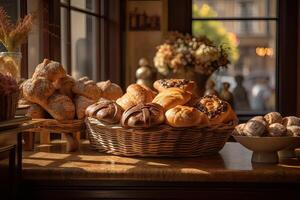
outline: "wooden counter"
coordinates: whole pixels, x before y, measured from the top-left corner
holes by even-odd
[[[76,153],[65,153],[65,144],[61,143],[56,143],[52,145],[44,145],[40,146],[33,152],[25,152],[23,158],[23,173],[24,183],[31,185],[40,189],[39,191],[58,189],[67,193],[62,188],[74,189],[72,195],[79,191],[92,191],[95,193],[83,193],[90,195],[102,195],[106,198],[125,197],[123,196],[113,196],[119,194],[115,187],[122,188],[123,193],[125,187],[127,191],[137,190],[137,187],[143,191],[145,190],[149,192],[150,188],[163,188],[168,187],[171,193],[172,198],[180,198],[179,194],[175,195],[180,189],[188,187],[189,189],[193,188],[197,191],[208,191],[219,188],[223,191],[229,192],[233,190],[245,190],[251,194],[259,194],[258,190],[265,194],[272,191],[272,195],[281,195],[282,190],[289,190],[290,195],[298,195],[297,190],[292,190],[300,185],[300,160],[292,159],[281,160],[279,165],[256,165],[251,163],[251,152],[246,149],[237,143],[227,143],[223,150],[218,155],[200,158],[131,158],[114,156],[93,151],[88,148],[88,142],[84,141],[81,147],[80,151]],[[107,187],[113,187],[114,193],[107,193],[112,190]],[[106,193],[101,193],[103,188],[106,188]],[[139,199],[145,196],[138,196]],[[124,195],[128,197],[125,191]]]

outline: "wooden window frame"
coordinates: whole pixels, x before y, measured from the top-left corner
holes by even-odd
[[[297,28],[298,20],[298,15],[299,1],[292,1],[278,0],[278,15],[277,38],[278,39],[277,46],[277,50],[278,54],[277,58],[276,79],[276,110],[280,112],[284,115],[297,115],[297,94],[299,93],[297,85],[297,73],[298,35]],[[182,0],[171,0],[168,5],[168,30],[172,31],[176,30],[181,32],[190,33],[192,32],[191,28],[192,10],[192,0],[180,1]],[[245,116],[240,117],[245,120],[252,117],[250,114]]]

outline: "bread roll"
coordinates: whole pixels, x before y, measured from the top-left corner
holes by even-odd
[[[300,126],[287,126],[287,135],[290,136],[299,137],[300,135]]]
[[[122,114],[124,110],[116,103],[110,100],[109,100],[102,98],[99,101],[89,106],[88,107],[86,110],[86,116],[92,117],[97,119],[103,122],[111,124],[118,123],[120,122]]]
[[[54,93],[55,89],[52,83],[46,79],[41,77],[39,77],[35,79],[29,79],[24,82],[22,87],[23,89],[23,95],[25,99],[33,103],[36,103],[44,107],[47,103],[47,99]]]
[[[276,112],[271,112],[267,114],[264,116],[264,118],[268,124],[278,123],[282,123],[282,117],[280,113]]]
[[[275,137],[279,137],[286,136],[287,134],[287,130],[285,126],[279,123],[275,123],[271,124],[268,128],[268,132],[267,136]]]
[[[57,80],[66,76],[66,73],[63,67],[60,63],[52,61],[48,59],[44,59],[44,61],[38,65],[37,66],[34,73],[32,78],[35,79],[39,77],[43,77],[50,81],[51,82],[53,82]]]
[[[166,111],[178,105],[183,105],[187,103],[191,98],[191,93],[185,91],[179,88],[168,88],[170,89],[165,89],[164,91],[160,93],[154,98],[152,102],[161,105],[165,110]]]
[[[73,98],[73,94],[72,89],[74,87],[75,83],[75,81],[73,77],[69,75],[68,75],[64,77],[57,80],[58,81],[53,82],[54,87],[59,91],[59,93],[67,96],[71,98],[71,99]]]
[[[109,80],[106,81],[98,82],[97,85],[102,91],[102,97],[107,99],[116,101],[119,98],[123,95],[123,92],[120,86],[114,83],[113,83]]]
[[[283,122],[282,120],[283,125],[287,127],[288,126],[300,126],[300,118],[294,116],[291,116],[283,118]]]
[[[146,104],[139,104],[135,106],[130,108],[123,113],[121,120],[121,125],[126,128],[131,128],[129,127],[136,128],[147,128],[155,126],[160,124],[163,123],[165,118],[163,109],[160,105],[153,103],[148,103]]]
[[[193,90],[195,86],[195,82],[190,80],[182,79],[162,79],[154,82],[153,87],[159,91],[160,92],[164,91],[165,89],[172,88],[179,88],[192,93]]]
[[[237,117],[235,113],[232,109],[229,103],[218,98],[217,96],[213,95],[207,95],[203,97],[194,105],[199,111],[200,111],[204,113],[208,116],[210,123],[216,124],[223,123],[227,123],[231,121],[237,121]]]
[[[251,119],[245,124],[245,125],[243,129],[243,133],[247,135],[248,136],[262,136],[266,133],[267,129],[267,123],[265,122],[263,117],[255,117]]]
[[[138,84],[131,84],[127,89],[125,94],[120,98],[115,101],[125,110],[127,110],[129,108],[142,103],[143,104],[148,103],[152,101],[156,93],[146,86]]]
[[[47,105],[44,107],[46,110],[54,119],[59,120],[70,120],[74,119],[75,115],[75,107],[71,99],[67,96],[60,94],[56,93],[49,97]]]
[[[195,108],[186,106],[182,106],[178,105],[175,107],[170,109],[165,113],[166,119],[166,123],[173,127],[190,127],[195,126],[204,125],[208,124],[208,120],[207,116],[203,113],[202,113]]]
[[[96,101],[100,98],[102,93],[101,89],[97,87],[96,83],[92,80],[88,80],[88,78],[87,77],[83,77],[76,81],[76,82],[72,89],[73,93],[78,94],[76,95],[84,96],[88,98]]]
[[[233,131],[232,135],[241,136],[246,136],[246,133],[245,135],[244,130],[246,123],[242,123],[242,124],[237,125]]]
[[[45,118],[47,117],[47,113],[40,105],[36,104],[31,104],[28,110],[27,111],[26,116],[33,118],[31,119],[36,119]]]
[[[74,100],[75,107],[76,111],[76,115],[78,119],[83,119],[85,116],[86,108],[91,105],[95,103],[95,100],[90,99],[83,96],[76,96]]]

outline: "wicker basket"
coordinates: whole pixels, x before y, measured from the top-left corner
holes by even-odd
[[[116,155],[150,157],[188,157],[208,155],[217,153],[222,149],[229,137],[236,123],[217,125],[210,127],[199,127],[176,129],[166,125],[162,125],[151,129],[125,129],[117,125],[107,125],[102,123],[96,119],[92,118],[86,118],[86,127],[88,132],[90,143],[92,148],[101,152],[107,152]]]

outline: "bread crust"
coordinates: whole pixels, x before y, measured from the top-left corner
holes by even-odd
[[[90,99],[97,101],[101,98],[102,93],[101,89],[97,87],[96,82],[92,81],[94,80],[89,80],[87,77],[83,77],[77,81],[76,82],[72,89],[73,93],[78,94],[76,95],[84,96]]]
[[[85,116],[86,108],[91,105],[95,103],[95,100],[93,100],[83,96],[77,96],[74,98],[74,102],[76,111],[76,115],[78,119],[83,119]]]
[[[48,59],[44,59],[43,62],[38,65],[37,66],[33,75],[32,78],[35,79],[39,77],[43,77],[50,81],[50,82],[54,82],[61,78],[65,77],[66,75],[66,73],[62,65],[58,62],[52,61]]]
[[[114,101],[121,97],[123,94],[123,92],[120,86],[114,83],[113,83],[109,80],[105,81],[99,82],[98,81],[97,86],[101,89],[102,93],[102,97],[110,100],[114,100]]]

